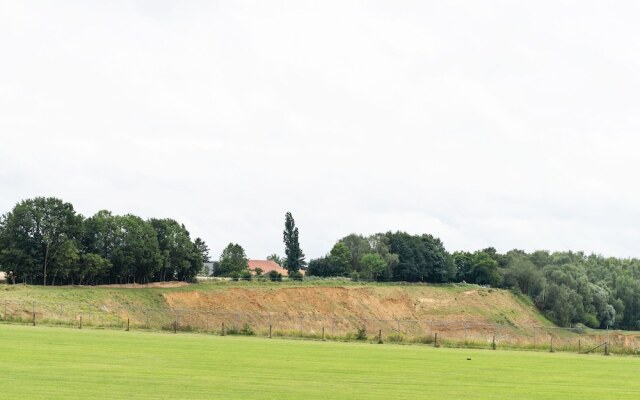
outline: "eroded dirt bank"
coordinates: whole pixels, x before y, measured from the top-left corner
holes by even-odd
[[[507,291],[473,287],[390,286],[348,287],[315,287],[229,288],[217,291],[191,291],[169,292],[163,294],[168,305],[173,309],[186,309],[217,312],[244,313],[270,313],[287,316],[355,318],[364,319],[431,319],[445,321],[464,321],[472,323],[503,323],[515,325],[531,325],[540,323],[540,318],[532,307],[523,303]]]

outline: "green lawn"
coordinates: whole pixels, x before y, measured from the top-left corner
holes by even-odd
[[[569,354],[433,348],[424,346],[413,346],[283,340],[245,337],[223,337],[189,334],[152,333],[4,325],[0,326],[0,398],[5,399],[256,399],[405,399],[640,399],[640,358],[591,356]]]

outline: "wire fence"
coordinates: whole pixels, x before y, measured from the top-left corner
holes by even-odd
[[[30,302],[18,300],[0,300],[0,309],[3,321],[16,323],[70,326],[78,328],[89,327],[111,329],[168,331],[176,333],[183,332],[199,332],[220,335],[249,335],[271,337],[309,338],[323,340],[354,340],[403,343],[421,343],[435,346],[504,349],[514,348],[547,351],[569,351],[581,353],[620,354],[640,354],[640,332],[608,331],[579,328],[562,328],[546,326],[519,326],[503,324],[476,323],[462,320],[416,319],[394,319],[348,318],[326,315],[297,315],[286,313],[245,313],[226,310],[208,310],[153,308],[127,308],[115,305],[74,302]]]

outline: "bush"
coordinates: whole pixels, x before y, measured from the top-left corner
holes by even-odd
[[[252,336],[255,334],[254,331],[251,326],[247,323],[245,323],[243,327],[239,332],[238,330],[238,334],[243,335]]]
[[[237,272],[233,272],[228,275],[233,281],[238,281],[240,277],[240,274]]]
[[[596,329],[600,327],[600,322],[595,315],[591,314],[585,314],[583,318],[584,324],[585,325],[577,324],[578,325],[582,325],[584,329],[584,325],[592,328]]]
[[[355,282],[359,281],[360,279],[360,275],[357,271],[353,271],[350,275],[351,280]]]
[[[226,332],[224,332],[228,335],[235,335],[239,333],[239,331],[235,326],[231,326],[227,328],[226,327]]]
[[[301,272],[297,271],[289,273],[289,279],[298,281],[302,281],[303,279],[303,275]]]
[[[358,327],[357,332],[355,338],[357,340],[367,340],[367,336],[366,327],[363,326],[359,328]]]
[[[584,334],[587,330],[587,326],[586,326],[583,324],[579,323],[575,325],[574,324],[573,331],[576,333],[580,334]]]
[[[251,281],[252,279],[252,275],[250,271],[246,270],[242,272],[241,276],[242,280]]]
[[[272,270],[267,274],[270,280],[273,281],[282,281],[282,274],[274,270]]]
[[[386,340],[387,342],[396,343],[401,343],[405,340],[403,335],[399,334],[395,333],[397,334],[391,334],[386,336]]]

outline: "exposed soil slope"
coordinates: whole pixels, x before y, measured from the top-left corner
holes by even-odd
[[[51,287],[12,285],[4,285],[0,291],[0,301],[7,306],[9,316],[29,319],[34,309],[38,318],[64,322],[84,315],[85,321],[121,323],[129,318],[133,324],[148,326],[166,326],[179,314],[182,323],[197,327],[224,322],[224,314],[241,314],[252,324],[263,326],[272,318],[280,318],[279,326],[285,329],[295,328],[300,318],[307,320],[346,319],[355,320],[388,320],[390,326],[397,320],[419,320],[445,323],[490,324],[525,327],[535,325],[550,325],[532,305],[504,290],[482,288],[474,285],[366,285],[319,283],[259,283],[224,282],[188,285],[177,284],[95,287]]]
[[[504,323],[512,325],[529,325],[542,323],[541,317],[531,306],[526,304],[507,291],[481,288],[474,286],[379,286],[361,287],[355,286],[333,287],[312,286],[292,287],[232,287],[216,291],[181,291],[167,292],[163,294],[169,307],[173,309],[190,309],[206,311],[222,311],[238,313],[271,313],[285,316],[326,317],[393,320],[398,319],[430,319],[451,322],[463,320],[472,323]]]

